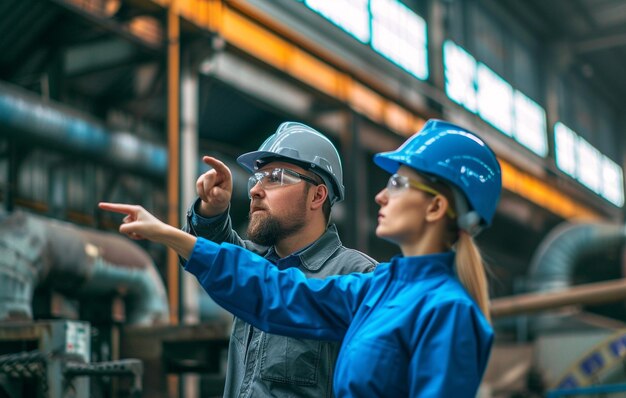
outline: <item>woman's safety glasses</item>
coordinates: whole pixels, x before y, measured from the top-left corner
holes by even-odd
[[[393,174],[389,179],[386,188],[390,195],[394,195],[404,191],[407,189],[412,188],[432,195],[434,196],[442,194],[433,188],[404,176],[397,174]],[[452,208],[448,207],[446,214],[451,218],[455,218],[455,213]]]
[[[283,168],[275,168],[268,171],[262,171],[254,173],[249,179],[247,188],[249,199],[252,196],[250,192],[253,187],[258,183],[266,190],[288,185],[292,185],[304,181],[314,185],[320,185],[315,180],[307,176],[292,170]]]

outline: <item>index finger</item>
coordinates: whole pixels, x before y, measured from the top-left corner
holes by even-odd
[[[134,205],[123,204],[117,203],[101,202],[97,205],[100,209],[113,212],[124,214],[130,214],[128,215],[135,214],[136,210]]]
[[[230,171],[228,167],[221,161],[216,158],[209,156],[203,156],[203,162],[208,165],[212,167],[219,173],[222,174],[230,174]]]

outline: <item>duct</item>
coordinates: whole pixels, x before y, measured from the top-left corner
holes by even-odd
[[[119,295],[125,299],[127,320],[129,324],[144,325],[169,322],[169,312],[165,289],[152,261],[146,252],[129,240],[117,235],[85,229],[63,222],[30,215],[22,212],[0,215],[0,320],[32,319],[31,305],[34,289],[39,286],[46,286],[67,296],[77,298]]]
[[[530,291],[544,291],[562,289],[571,286],[574,274],[574,267],[580,259],[593,255],[600,257],[605,253],[613,250],[623,245],[626,240],[626,230],[623,225],[607,224],[589,224],[585,223],[577,224],[565,223],[553,229],[540,245],[532,259],[529,273]]]
[[[537,314],[527,319],[512,319],[522,337],[529,333],[534,334],[557,330],[567,327],[567,319],[573,315],[572,310],[579,312],[581,308],[563,307],[566,303],[578,294],[582,294],[576,304],[581,304],[583,300],[590,304],[611,301],[605,299],[601,290],[607,287],[600,283],[580,286],[580,289],[570,290],[570,286],[574,284],[575,273],[577,264],[594,256],[599,259],[605,259],[607,253],[613,253],[623,245],[626,240],[625,226],[612,224],[564,223],[553,229],[541,243],[531,261],[526,289],[531,293],[517,299],[513,297],[514,302],[502,302],[502,306],[512,305],[516,307],[503,312],[527,313],[540,308],[561,308],[560,312],[545,314]]]
[[[70,153],[104,162],[112,166],[157,178],[161,178],[166,174],[168,161],[167,149],[163,146],[148,142],[128,132],[112,132],[98,122],[63,105],[42,99],[25,90],[0,82],[0,126],[8,127],[4,131],[18,139],[36,140]],[[242,192],[246,192],[247,175],[243,169],[237,166],[233,160],[218,153],[209,154],[224,160],[235,176],[234,181]],[[208,166],[199,160],[197,168],[199,175],[207,170]]]

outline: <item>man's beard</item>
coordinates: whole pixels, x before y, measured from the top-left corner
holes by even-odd
[[[250,220],[247,231],[248,238],[254,243],[265,246],[272,246],[289,236],[301,230],[305,225],[304,213],[296,211],[291,214],[284,215],[281,220],[275,216],[265,212],[257,212],[250,215]]]

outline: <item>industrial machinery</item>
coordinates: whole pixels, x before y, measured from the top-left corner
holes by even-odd
[[[80,228],[71,224],[20,212],[0,214],[0,398],[54,398],[167,396],[167,375],[180,375],[185,373],[208,374],[215,380],[204,388],[219,396],[223,380],[222,353],[227,345],[227,327],[221,322],[196,326],[168,326],[168,307],[163,283],[149,255],[137,245],[118,235]]]
[[[0,326],[0,346],[3,352],[11,352],[0,355],[0,376],[3,397],[91,397],[89,377],[120,376],[130,378],[132,382],[124,395],[131,397],[139,397],[142,390],[142,364],[140,360],[132,359],[91,363],[91,331],[88,322],[61,320],[26,322],[10,322]]]

